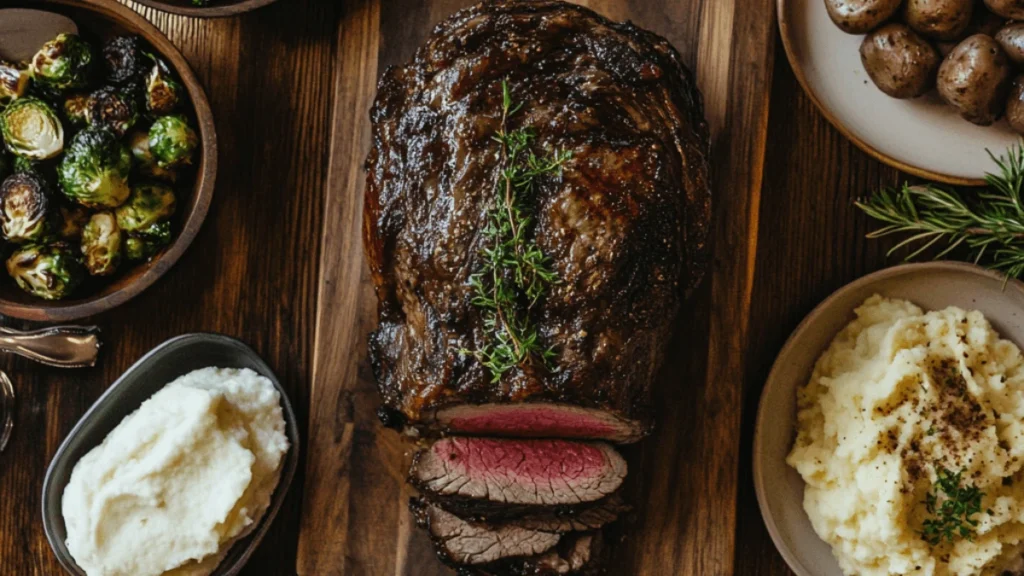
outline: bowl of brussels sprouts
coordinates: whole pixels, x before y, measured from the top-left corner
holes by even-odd
[[[247,12],[275,2],[277,0],[136,0],[142,4],[163,11],[188,16],[204,18],[215,18],[231,16]]]
[[[76,22],[79,33],[61,33],[44,43],[28,61],[17,62],[0,59],[0,256],[7,274],[0,273],[0,314],[36,321],[68,321],[100,313],[127,301],[152,284],[175,263],[196,235],[207,213],[212,194],[217,164],[216,139],[211,112],[203,90],[182,56],[162,33],[135,12],[112,0],[93,0],[86,4],[70,0],[26,0],[14,6],[63,14]]]

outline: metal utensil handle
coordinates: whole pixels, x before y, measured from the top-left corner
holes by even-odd
[[[71,368],[78,367],[86,367],[95,365],[101,343],[99,339],[99,328],[94,326],[57,326],[31,331],[20,331],[8,328],[0,328],[0,351],[10,352],[50,366]]]

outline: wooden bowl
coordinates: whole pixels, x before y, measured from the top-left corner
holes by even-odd
[[[231,16],[251,11],[275,2],[277,0],[212,0],[211,6],[199,7],[192,5],[191,0],[134,0],[140,3],[155,9],[171,13],[201,18],[215,18]]]
[[[179,197],[176,234],[171,244],[150,261],[122,270],[110,280],[95,286],[85,285],[79,288],[81,292],[66,300],[46,301],[23,292],[5,273],[0,280],[0,314],[28,320],[58,322],[73,320],[104,312],[126,302],[150,286],[176,262],[196,236],[206,216],[212,197],[217,166],[217,146],[213,117],[203,89],[181,54],[159,30],[137,13],[113,0],[24,0],[9,6],[47,10],[63,14],[74,20],[83,33],[102,38],[122,34],[137,34],[152,46],[175,71],[188,91],[201,143],[201,151],[195,169],[195,183],[188,197]]]

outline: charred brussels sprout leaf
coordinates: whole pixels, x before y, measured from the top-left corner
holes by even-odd
[[[160,59],[154,57],[154,63],[147,77],[145,91],[146,108],[150,113],[158,115],[166,115],[172,113],[179,105],[183,98],[184,88],[179,82],[175,80],[168,66]]]
[[[134,125],[138,118],[137,108],[134,99],[123,91],[113,87],[106,87],[98,90],[88,97],[88,111],[87,118],[90,125],[108,128],[119,137],[123,136]]]
[[[58,221],[57,234],[62,240],[75,241],[80,240],[83,229],[90,217],[89,212],[82,206],[75,204],[62,204],[59,207],[59,217]]]
[[[149,137],[147,133],[138,131],[129,136],[129,140],[132,153],[136,161],[135,164],[138,170],[139,174],[147,178],[162,180],[173,183],[177,181],[178,174],[176,169],[172,168],[163,168],[158,165],[149,148]]]
[[[120,36],[112,39],[105,44],[102,51],[103,53],[105,76],[108,82],[119,85],[135,83],[144,75],[148,64],[148,60],[143,48],[142,40],[137,36]]]
[[[83,128],[89,124],[89,119],[91,100],[89,96],[84,94],[73,94],[64,99],[63,110],[65,117],[71,126],[79,129]]]
[[[64,148],[64,132],[63,127],[54,110],[45,102],[36,98],[26,97],[14,101],[0,113],[0,130],[8,150],[15,155],[35,160],[43,160],[57,156]]]
[[[127,181],[131,166],[131,156],[127,148],[119,142],[115,134],[106,128],[89,127],[76,134],[72,140],[58,168],[58,176],[62,191],[69,199],[87,207],[98,208],[113,208],[122,204],[127,198],[130,192]]]
[[[161,184],[150,183],[135,186],[127,201],[115,210],[117,222],[120,228],[127,232],[138,232],[149,228],[153,225],[167,219],[174,213],[176,200],[173,190],[169,187]]]
[[[56,300],[69,296],[85,277],[85,270],[69,244],[62,242],[46,245],[32,245],[23,247],[15,251],[8,259],[6,263],[9,275],[14,278],[20,288],[35,296],[50,300]]]
[[[30,82],[30,73],[26,70],[12,63],[0,60],[0,106],[5,105],[14,100],[25,95]]]
[[[185,118],[179,115],[161,117],[150,127],[148,143],[150,152],[155,160],[156,164],[163,168],[172,168],[191,164],[193,156],[199,143],[198,137],[194,130],[189,126]]]
[[[93,58],[91,46],[77,35],[69,34],[60,34],[41,48],[32,59],[30,67],[31,73],[36,85],[48,94],[57,95],[69,90],[81,89],[87,86]]]
[[[0,186],[0,229],[8,241],[19,243],[40,240],[48,231],[51,213],[51,199],[52,193],[44,179],[34,172],[23,172],[7,177]]]
[[[137,261],[150,259],[171,242],[171,230],[169,221],[164,221],[153,225],[146,229],[128,234],[124,246],[125,256],[128,260]]]
[[[84,227],[82,234],[81,246],[85,261],[85,266],[90,275],[101,276],[110,275],[116,271],[121,259],[122,244],[121,231],[113,214],[109,212],[99,212],[92,215]]]

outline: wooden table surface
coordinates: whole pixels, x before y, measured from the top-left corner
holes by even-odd
[[[243,573],[250,575],[431,576],[445,574],[407,513],[404,462],[410,447],[376,422],[377,397],[366,358],[366,336],[375,322],[375,305],[360,240],[364,158],[369,146],[369,109],[381,71],[406,60],[435,24],[468,0],[283,0],[257,12],[229,20],[191,20],[132,5],[170,36],[204,83],[217,121],[221,164],[211,213],[194,245],[168,274],[137,299],[93,320],[104,329],[102,359],[94,370],[59,371],[4,357],[0,366],[12,376],[18,396],[16,431],[0,462],[0,575],[60,575],[42,530],[39,493],[48,460],[80,416],[113,380],[143,353],[168,338],[187,332],[217,331],[241,338],[261,353],[285,384],[305,430],[303,467],[269,536]],[[772,0],[590,0],[581,2],[615,19],[630,19],[669,38],[697,75],[712,130],[715,216],[713,269],[680,318],[656,392],[658,428],[651,438],[625,450],[632,470],[626,488],[638,511],[614,557],[613,575],[788,574],[763,527],[751,484],[750,449],[756,403],[769,367],[787,335],[814,305],[844,283],[888,264],[884,244],[863,240],[871,224],[852,207],[852,199],[906,177],[858,151],[824,120],[801,90],[777,41]]]

